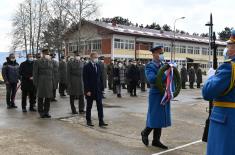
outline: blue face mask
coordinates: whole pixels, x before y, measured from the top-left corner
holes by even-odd
[[[227,55],[228,49],[226,47],[223,52],[224,60],[230,59],[229,58],[228,53]]]
[[[159,56],[160,61],[164,61],[165,59],[164,60],[164,56],[165,55],[161,54]]]

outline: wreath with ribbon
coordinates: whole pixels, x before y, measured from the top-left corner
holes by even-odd
[[[181,81],[180,74],[178,70],[174,65],[175,64],[166,64],[162,67],[161,67],[157,74],[156,81],[156,86],[159,90],[160,92],[163,96],[161,103],[163,105],[164,105],[175,97],[176,97],[179,95],[181,88]]]

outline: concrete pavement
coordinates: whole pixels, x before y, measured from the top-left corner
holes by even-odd
[[[147,110],[147,93],[138,92],[139,96],[135,98],[131,98],[123,89],[123,98],[119,99],[108,90],[106,92],[106,98],[104,101],[104,107],[105,121],[110,125],[105,129],[99,128],[98,125],[96,105],[94,103],[92,114],[95,126],[94,128],[90,128],[85,125],[85,119],[83,115],[78,115],[72,116],[68,97],[64,98],[57,97],[58,101],[51,104],[51,111],[52,119],[43,120],[39,118],[38,114],[30,112],[23,114],[21,108],[8,110],[6,108],[4,87],[0,87],[1,92],[0,97],[1,104],[0,107],[0,144],[1,154],[13,155],[14,154],[30,154],[67,155],[148,155],[165,151],[154,147],[146,147],[142,144],[140,134],[145,125],[146,114]],[[201,99],[201,93],[199,89],[190,90],[182,90],[180,95],[172,102],[172,127],[163,130],[162,137],[162,141],[170,147],[170,149],[196,141],[201,139],[205,120],[208,115],[206,111],[207,103]],[[205,144],[198,143],[181,149],[166,153],[166,155],[200,155],[205,154]],[[16,103],[20,108],[20,93],[18,93]],[[150,143],[152,138],[150,134]]]

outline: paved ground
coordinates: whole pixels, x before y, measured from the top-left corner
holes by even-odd
[[[106,129],[102,129],[98,127],[96,108],[94,104],[92,115],[96,126],[93,128],[86,127],[83,115],[72,116],[70,112],[69,99],[58,97],[59,102],[52,103],[51,110],[52,119],[45,120],[39,119],[37,113],[29,113],[23,114],[20,108],[9,110],[6,109],[4,93],[4,87],[0,86],[1,91],[0,100],[0,146],[1,154],[6,155],[63,155],[148,155],[165,151],[160,149],[152,147],[146,147],[141,143],[140,130],[144,129],[147,109],[147,93],[143,93],[139,92],[138,98],[130,98],[123,89],[124,95],[122,99],[118,99],[109,91],[106,92],[107,99],[104,100],[105,110],[104,108],[105,120],[110,126]],[[205,120],[208,115],[206,111],[207,103],[201,99],[201,90],[196,89],[192,90],[187,89],[182,91],[180,95],[172,103],[172,127],[163,130],[162,141],[172,149],[193,142],[200,140],[202,135]],[[200,155],[205,154],[206,146],[200,142],[177,150],[175,150],[162,154],[169,155]],[[20,93],[15,103],[20,107]],[[150,135],[150,140],[152,139],[152,135]]]

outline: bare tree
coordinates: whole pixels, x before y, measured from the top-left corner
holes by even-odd
[[[13,44],[14,48],[21,48],[23,43],[24,44],[24,48],[26,52],[35,53],[35,49],[37,53],[38,51],[42,41],[42,30],[46,28],[45,23],[47,23],[48,19],[47,1],[45,0],[24,0],[19,6],[14,16],[13,17],[13,25],[14,29],[13,30]],[[20,41],[24,38],[24,42]]]
[[[98,10],[98,6],[96,1],[94,0],[70,0],[68,4],[66,6],[62,6],[67,10],[69,16],[70,22],[71,20],[71,26],[72,24],[76,25],[75,28],[77,28],[78,33],[77,34],[77,51],[81,52],[81,42],[82,38],[83,40],[85,39],[81,37],[81,33],[82,23],[84,20],[89,20],[93,18],[97,15]]]
[[[27,27],[26,10],[25,5],[21,4],[20,3],[19,9],[15,14],[12,20],[13,20],[13,24],[12,22],[14,28],[13,31],[13,37],[12,50],[16,50],[17,48],[18,47],[24,45],[24,49],[27,54],[28,50],[27,45],[28,47],[27,38]]]

